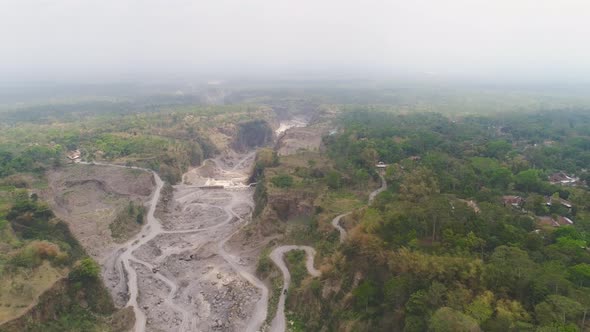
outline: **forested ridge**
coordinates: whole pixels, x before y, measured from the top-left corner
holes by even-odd
[[[389,186],[370,206],[355,210],[352,215],[354,227],[349,230],[350,238],[336,249],[323,251],[324,271],[320,286],[316,282],[304,283],[291,295],[292,320],[301,330],[408,331],[578,331],[589,329],[590,289],[590,202],[586,184],[590,151],[590,115],[585,111],[562,111],[525,114],[513,113],[450,117],[435,113],[398,113],[358,108],[340,116],[340,132],[324,137],[327,152],[341,178],[354,179],[356,174],[366,173],[375,177],[375,162],[382,161],[388,164],[385,175]],[[554,181],[565,173],[572,180]]]

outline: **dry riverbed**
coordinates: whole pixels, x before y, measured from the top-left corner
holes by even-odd
[[[102,265],[104,280],[119,307],[131,306],[136,316],[135,331],[255,331],[260,329],[266,316],[268,293],[267,289],[254,275],[256,259],[260,251],[233,252],[230,248],[231,237],[249,221],[254,204],[252,198],[254,189],[245,184],[252,166],[255,153],[241,154],[232,152],[206,162],[203,166],[185,173],[185,183],[175,186],[160,201],[160,195],[164,186],[160,178],[149,170],[128,168],[116,165],[75,165],[81,174],[104,173],[128,173],[155,179],[150,182],[151,196],[141,196],[148,209],[145,223],[139,232],[125,243],[118,245],[109,242],[109,246],[100,250],[101,255],[94,255]],[[99,192],[106,197],[113,196],[115,184],[93,180],[84,184],[90,183],[92,192]],[[56,177],[56,185],[61,183],[61,177]],[[202,188],[209,185],[217,187]]]
[[[104,265],[105,281],[119,305],[133,305],[139,318],[136,331],[254,331],[259,330],[266,316],[267,290],[254,276],[256,251],[244,253],[227,252],[225,244],[235,232],[248,222],[253,208],[252,194],[254,189],[244,185],[255,157],[253,153],[242,155],[231,153],[205,163],[203,167],[191,170],[184,177],[187,184],[174,185],[172,193],[161,202],[155,217],[138,236],[112,255]],[[224,188],[201,188],[207,185],[217,185],[223,182]]]

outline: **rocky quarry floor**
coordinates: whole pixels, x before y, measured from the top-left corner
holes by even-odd
[[[267,291],[254,276],[257,252],[237,253],[227,252],[225,243],[249,220],[253,206],[252,196],[254,189],[244,185],[255,154],[238,155],[233,153],[207,162],[202,167],[192,170],[185,175],[185,183],[173,187],[172,196],[161,202],[154,217],[154,211],[148,212],[148,224],[140,234],[112,254],[103,265],[103,277],[119,306],[132,305],[139,317],[135,331],[257,331],[266,317]],[[202,187],[215,181],[224,182],[224,187]]]

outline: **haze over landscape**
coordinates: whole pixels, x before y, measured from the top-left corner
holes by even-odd
[[[590,5],[589,1],[507,0],[384,1],[188,0],[5,0],[0,8],[0,332],[332,332],[590,332],[590,43]]]
[[[590,4],[582,0],[553,0],[485,1],[481,0],[417,1],[284,1],[255,0],[246,2],[234,0],[208,1],[141,1],[89,0],[4,1],[0,15],[0,38],[3,44],[0,66],[3,81],[109,81],[144,79],[194,79],[195,74],[210,77],[319,77],[424,77],[450,79],[506,80],[524,82],[553,81],[586,84],[590,68],[590,47],[587,42],[587,33],[590,29]]]

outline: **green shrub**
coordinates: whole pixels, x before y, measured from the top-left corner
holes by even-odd
[[[70,271],[69,278],[72,280],[94,280],[98,278],[100,271],[100,267],[93,259],[88,257],[81,260],[76,264],[71,272]]]
[[[277,175],[271,179],[271,183],[272,182],[274,186],[281,188],[287,188],[292,186],[293,184],[293,179],[291,176],[287,175]]]
[[[11,258],[9,262],[12,266],[28,268],[35,268],[42,264],[44,260],[54,261],[58,256],[60,260],[56,263],[60,264],[68,259],[68,257],[66,253],[61,252],[58,245],[47,241],[33,241],[23,248],[15,255]]]
[[[257,274],[261,276],[265,276],[269,273],[273,266],[273,264],[268,255],[268,251],[262,253],[259,259],[257,266],[257,271],[256,269]]]
[[[328,185],[331,189],[339,189],[342,185],[341,181],[342,181],[340,172],[335,171],[331,171],[327,174],[326,179],[326,181]]]

